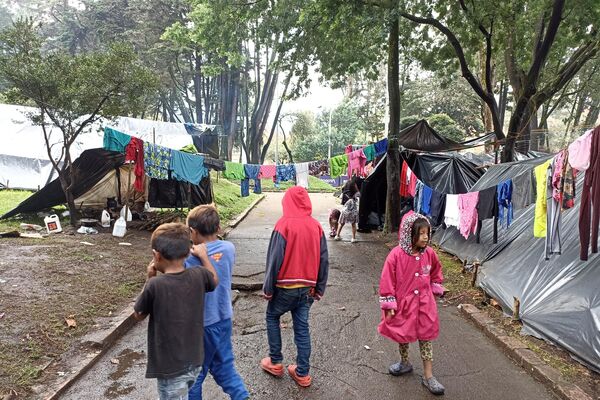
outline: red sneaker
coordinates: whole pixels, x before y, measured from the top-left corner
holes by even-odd
[[[311,379],[310,375],[304,376],[299,376],[296,371],[297,365],[292,364],[287,367],[288,372],[291,377],[299,386],[304,387],[309,387],[311,384]]]
[[[260,365],[263,370],[274,376],[279,378],[283,377],[284,373],[283,364],[279,363],[280,364],[273,364],[270,357],[266,357],[261,360]]]

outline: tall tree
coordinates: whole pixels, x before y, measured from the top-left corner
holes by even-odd
[[[155,79],[149,70],[141,65],[130,48],[123,46],[114,46],[103,52],[84,54],[73,56],[63,52],[42,53],[43,42],[38,33],[38,27],[30,20],[18,20],[13,27],[0,33],[0,73],[18,94],[36,105],[38,111],[29,116],[33,122],[40,125],[43,131],[49,159],[57,173],[68,204],[72,225],[77,223],[77,214],[73,193],[74,177],[71,168],[73,160],[71,146],[86,129],[101,117],[109,117],[139,112],[146,106],[146,97],[155,90]],[[59,129],[59,135],[54,135],[53,126]]]

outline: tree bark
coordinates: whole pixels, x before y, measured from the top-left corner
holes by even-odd
[[[399,17],[395,16],[390,25],[388,40],[388,76],[389,112],[388,145],[386,167],[387,193],[386,196],[386,209],[384,229],[386,233],[397,231],[400,224],[400,165],[399,142],[400,123],[399,112],[400,103],[399,60]]]

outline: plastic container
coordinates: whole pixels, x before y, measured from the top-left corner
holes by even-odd
[[[132,214],[128,207],[126,206],[122,208],[120,213],[120,217],[126,219],[127,223],[128,222],[132,221]]]
[[[107,210],[103,210],[101,218],[101,226],[105,228],[111,227],[110,226],[110,222],[111,220],[110,215]]]
[[[54,214],[55,215],[51,215],[44,218],[44,222],[48,233],[58,233],[62,232],[62,228],[60,222],[60,220],[58,216]]]
[[[115,223],[113,229],[112,235],[116,237],[124,237],[126,233],[126,222],[124,218],[120,217]]]

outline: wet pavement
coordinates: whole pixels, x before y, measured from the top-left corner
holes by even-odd
[[[410,352],[416,372],[407,376],[393,377],[387,374],[387,366],[398,359],[397,345],[379,336],[376,329],[380,317],[377,292],[380,271],[388,249],[372,235],[359,235],[359,243],[349,243],[350,231],[346,226],[341,236],[346,240],[339,242],[329,241],[330,271],[327,292],[322,300],[314,305],[311,311],[312,356],[311,363],[312,387],[302,390],[287,376],[282,379],[271,378],[258,368],[259,360],[268,354],[264,315],[266,303],[257,292],[234,293],[234,347],[237,367],[254,399],[428,399],[434,397],[419,383],[422,372],[417,346],[411,346]],[[434,345],[434,373],[446,387],[445,399],[504,399],[548,399],[554,397],[543,386],[510,360],[475,327],[458,315],[456,308],[439,304],[441,335]],[[157,397],[155,380],[145,380],[146,322],[137,325],[126,335],[85,375],[62,398],[67,399],[153,399]],[[269,238],[273,227],[281,212],[281,194],[273,193],[267,196],[229,236],[238,251],[234,280],[250,283],[261,281]],[[328,210],[337,205],[331,194],[312,194],[313,214],[328,231]],[[290,317],[283,319],[284,364],[293,362],[295,353]],[[227,399],[209,377],[204,389],[204,399]]]

